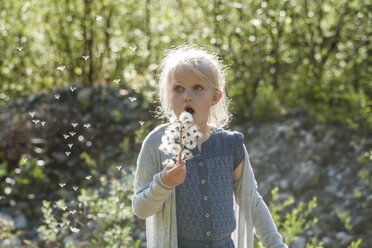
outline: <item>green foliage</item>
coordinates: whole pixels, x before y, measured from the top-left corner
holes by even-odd
[[[22,233],[20,230],[15,231],[14,224],[4,223],[2,222],[4,221],[0,221],[0,240],[2,244],[2,247],[13,247],[12,243],[11,245],[11,240],[15,239],[18,236]],[[7,244],[6,246],[5,240],[10,241],[8,246]]]
[[[276,114],[279,107],[281,111],[296,106],[305,107],[322,122],[348,124],[351,128],[372,130],[371,100],[369,39],[371,21],[368,2],[355,0],[295,1],[291,0],[262,2],[257,0],[238,2],[223,0],[210,1],[172,0],[160,1],[108,0],[82,0],[58,2],[50,0],[42,1],[10,1],[0,0],[0,82],[0,103],[9,102],[22,95],[66,84],[80,85],[113,84],[114,79],[122,79],[118,84],[125,83],[142,92],[151,103],[154,99],[153,91],[156,85],[156,69],[166,48],[186,43],[197,43],[218,54],[229,67],[227,90],[232,100],[234,112],[239,113],[239,121],[249,118],[267,118]],[[65,66],[64,70],[56,70],[60,66]]]
[[[273,219],[280,233],[282,234],[284,242],[289,245],[299,238],[297,237],[313,225],[317,223],[317,218],[310,215],[312,211],[316,208],[317,204],[317,198],[315,197],[305,206],[304,202],[300,202],[297,206],[293,205],[296,203],[294,197],[290,197],[283,202],[278,202],[278,188],[276,187],[271,191],[272,199],[270,203],[269,203]],[[306,246],[308,248],[315,248],[323,245],[317,241],[316,237],[314,237],[311,243],[307,243]],[[256,247],[262,247],[261,244],[256,242]]]
[[[80,155],[80,159],[81,157],[88,166],[89,167],[94,167],[96,163],[95,162],[86,152],[82,152]]]
[[[119,145],[123,152],[125,153],[129,152],[131,148],[130,145],[130,139],[129,137],[125,137],[121,143],[119,144],[121,145]]]
[[[38,159],[24,155],[19,159],[19,166],[9,172],[7,172],[6,167],[6,163],[0,164],[0,175],[2,170],[7,173],[2,176],[6,177],[5,178],[5,183],[1,183],[0,190],[6,194],[11,195],[17,199],[29,200],[30,199],[43,199],[49,191],[54,189],[51,184],[51,179],[53,176],[51,170],[47,168],[48,163],[48,159]],[[30,187],[31,184],[34,187]],[[47,190],[44,188],[47,187]]]
[[[279,113],[279,101],[277,98],[276,94],[273,89],[273,86],[269,84],[270,85],[260,85],[257,90],[257,96],[254,102],[252,107],[253,109],[253,115],[259,119],[263,120],[268,119],[273,116],[274,116]]]
[[[104,176],[100,178],[101,185],[98,189],[88,188],[82,188],[79,195],[76,200],[71,200],[67,202],[63,199],[58,200],[53,204],[44,200],[42,209],[44,222],[38,229],[44,240],[56,246],[61,246],[63,243],[60,237],[73,236],[77,240],[74,242],[70,242],[64,247],[77,247],[77,243],[82,242],[90,247],[139,247],[140,241],[133,240],[132,235],[134,224],[134,216],[131,210],[131,197],[133,193],[133,186],[131,176],[123,169],[120,176],[116,178]]]
[[[357,248],[361,247],[362,241],[362,239],[358,239],[357,241],[353,241],[348,247],[349,248]]]
[[[311,241],[311,243],[306,243],[306,248],[322,248],[323,246],[322,247],[323,243],[322,242],[318,242],[316,237],[314,237]]]
[[[82,158],[85,163],[78,168],[71,171],[58,169],[51,166],[49,158],[35,158],[28,155],[23,155],[21,156],[17,167],[7,172],[7,174],[2,176],[5,177],[5,183],[0,184],[0,190],[6,194],[4,195],[11,195],[13,200],[26,201],[32,204],[36,204],[45,199],[50,199],[54,197],[59,193],[61,193],[66,190],[58,184],[63,183],[69,185],[74,185],[85,186],[91,182],[88,180],[83,180],[88,173],[93,171],[95,175],[104,169],[102,168],[98,168],[96,163],[87,153],[83,152],[80,157]],[[5,169],[6,162],[0,165],[0,172]]]
[[[353,227],[351,224],[351,220],[350,211],[346,211],[336,210],[336,213],[338,217],[344,225],[346,230],[350,231],[354,228]]]
[[[146,122],[140,128],[135,131],[135,143],[138,144],[142,144],[142,143],[145,138],[149,133],[151,131],[150,129],[153,125],[154,127],[154,123],[150,121]]]
[[[7,163],[6,161],[2,163],[0,163],[0,178],[6,175],[7,173]]]

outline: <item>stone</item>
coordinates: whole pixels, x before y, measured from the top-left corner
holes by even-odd
[[[307,135],[305,137],[305,141],[307,146],[310,146],[314,144],[315,142],[315,138],[311,133],[307,133]]]
[[[18,247],[22,245],[22,244],[21,240],[17,237],[13,237],[15,238],[7,238],[3,240],[0,243],[2,248],[3,247]]]
[[[90,106],[93,93],[93,89],[91,88],[82,88],[84,89],[80,89],[78,93],[77,98],[81,105],[83,105],[86,109],[89,105]]]
[[[331,238],[326,236],[327,237],[323,237],[322,241],[324,245],[331,245],[333,242]]]
[[[73,235],[69,235],[65,237],[64,237],[63,241],[66,245],[69,241],[72,241],[74,244],[77,240],[76,237]]]
[[[61,152],[52,152],[51,155],[51,157],[57,161],[57,162],[61,163],[66,161],[66,154]]]
[[[28,225],[28,222],[26,218],[23,214],[20,214],[14,219],[15,225],[13,226],[17,229],[26,229]]]
[[[340,242],[341,245],[345,245],[350,242],[351,242],[351,241],[353,238],[354,237],[350,235],[345,232],[338,232],[336,235],[336,237]]]
[[[295,178],[292,184],[292,188],[296,191],[299,192],[305,189],[306,188],[316,184],[318,180],[318,176],[317,169],[315,165],[306,165]]]
[[[305,248],[306,244],[306,240],[305,238],[300,236],[301,237],[297,237],[299,238],[293,242],[292,241],[291,247],[301,248]]]
[[[290,183],[289,182],[287,179],[283,179],[279,181],[279,185],[281,190],[288,190],[289,188]]]
[[[11,216],[5,213],[0,212],[0,222],[2,226],[14,227],[15,224]]]

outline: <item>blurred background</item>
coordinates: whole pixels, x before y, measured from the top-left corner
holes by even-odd
[[[182,44],[196,44],[219,56],[227,68],[227,92],[233,117],[229,128],[243,132],[260,191],[269,207],[289,247],[372,247],[372,144],[371,21],[371,2],[361,0],[297,0],[251,1],[134,0],[22,0],[10,1],[0,0],[0,247],[144,247],[144,223],[133,216],[130,203],[136,158],[143,139],[159,122],[154,113],[158,105],[156,91],[158,66],[166,50]]]

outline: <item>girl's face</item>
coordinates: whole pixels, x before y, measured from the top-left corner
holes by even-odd
[[[211,109],[211,107],[217,104],[222,95],[220,91],[212,88],[197,74],[186,66],[179,66],[174,70],[172,81],[171,79],[168,98],[174,113],[178,118],[183,111],[189,112],[193,115],[194,121],[198,126],[201,131],[204,131],[206,127]]]

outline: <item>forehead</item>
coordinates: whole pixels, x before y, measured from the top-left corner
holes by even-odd
[[[204,77],[198,73],[194,68],[191,68],[187,65],[178,65],[173,72],[173,78],[172,82],[175,83],[186,83],[184,84],[193,83],[202,83],[206,84],[206,81],[202,78]]]

